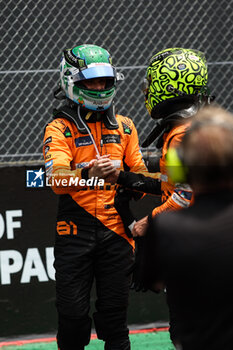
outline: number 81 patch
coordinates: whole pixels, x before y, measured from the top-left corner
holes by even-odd
[[[57,227],[56,227],[58,235],[77,235],[77,225],[75,224],[71,221],[70,220],[68,224],[66,221],[58,221],[57,223]]]

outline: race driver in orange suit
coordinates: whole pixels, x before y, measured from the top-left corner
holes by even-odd
[[[95,45],[82,45],[64,51],[60,67],[60,86],[54,95],[59,99],[65,98],[67,104],[54,112],[54,120],[46,126],[43,147],[46,173],[54,192],[60,195],[58,213],[55,245],[56,295],[56,303],[58,314],[58,326],[57,341],[59,350],[83,350],[90,340],[91,322],[89,315],[91,287],[95,278],[97,296],[96,311],[93,316],[98,338],[105,341],[105,350],[130,350],[130,345],[126,320],[130,279],[127,272],[133,261],[134,240],[126,235],[122,220],[114,206],[114,198],[116,191],[116,186],[102,182],[100,177],[109,175],[115,168],[124,169],[124,164],[132,171],[147,171],[139,149],[137,132],[133,123],[129,118],[115,114],[113,101],[116,85],[116,73],[108,51]]]
[[[170,183],[167,174],[165,163],[167,152],[169,148],[177,147],[181,141],[191,122],[191,118],[200,108],[209,103],[212,98],[209,95],[207,84],[208,78],[206,61],[203,53],[195,50],[180,48],[171,48],[160,52],[154,55],[150,60],[144,83],[145,105],[151,117],[156,120],[156,125],[154,129],[144,142],[141,147],[147,147],[153,142],[157,149],[161,149],[161,155],[159,163],[160,175],[156,174],[153,179],[150,173],[146,174],[134,174],[130,172],[127,173],[116,169],[106,180],[115,183],[119,184],[129,189],[153,194],[161,196],[162,204],[154,209],[151,214],[152,217],[164,211],[171,210],[178,210],[189,206],[192,201],[192,189],[187,185]],[[132,231],[133,236],[140,236],[144,235],[148,225],[148,217],[145,217],[134,224]]]
[[[127,227],[131,228],[132,234],[135,237],[145,235],[150,219],[165,211],[176,210],[189,207],[193,200],[192,195],[192,191],[188,184],[175,184],[168,181],[167,170],[165,164],[166,156],[169,148],[178,147],[181,141],[190,125],[192,116],[201,108],[213,99],[209,95],[207,84],[208,78],[206,61],[204,54],[196,50],[180,48],[171,48],[160,52],[154,55],[150,60],[144,83],[145,104],[150,115],[157,122],[155,127],[142,145],[142,147],[147,147],[153,142],[157,149],[161,149],[161,156],[159,166],[161,175],[156,179],[151,177],[151,174],[138,174],[116,170],[107,177],[106,181],[119,184],[128,189],[149,193],[161,196],[162,204],[154,209],[152,213],[137,222],[133,222],[134,218],[129,211],[128,199],[123,190],[117,194],[116,207]],[[170,317],[170,330],[171,338],[175,344],[179,336],[179,332],[176,327],[175,314],[174,316],[172,305],[169,305]],[[141,282],[136,280],[135,289],[140,289],[136,284]],[[169,290],[167,294],[169,297]]]

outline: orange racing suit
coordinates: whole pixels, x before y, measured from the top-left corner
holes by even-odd
[[[150,173],[136,174],[121,172],[117,181],[118,184],[122,185],[127,188],[134,190],[140,191],[161,196],[162,201],[161,205],[153,209],[152,213],[152,217],[164,211],[171,210],[177,210],[188,207],[190,205],[192,198],[192,190],[188,185],[178,184],[175,185],[170,182],[169,181],[165,164],[166,155],[169,147],[177,147],[181,141],[190,123],[186,123],[181,125],[175,126],[167,133],[163,134],[163,141],[162,154],[160,160],[160,174],[156,173],[154,174]]]
[[[168,131],[169,132],[163,134],[163,141],[162,154],[160,160],[160,172],[161,172],[159,180],[155,180],[158,174],[137,174],[122,172],[120,172],[117,182],[127,188],[157,195],[160,195],[163,203],[159,206],[153,209],[152,213],[148,217],[149,222],[151,222],[151,218],[165,211],[178,210],[189,207],[192,201],[192,190],[187,184],[171,184],[169,181],[165,164],[166,156],[169,147],[178,147],[186,131],[190,125],[190,122],[180,125],[175,126]],[[176,318],[176,314],[174,313],[173,306],[169,304],[170,330],[169,328],[171,339],[175,339],[178,335]],[[141,279],[137,277],[137,270],[134,276],[135,289],[141,290],[142,288]],[[131,221],[135,218],[129,215],[132,213],[126,211],[126,205],[123,211],[124,219],[126,222],[126,218],[130,217]],[[140,261],[141,253],[138,253],[138,266],[142,265],[142,262]],[[127,222],[128,227],[132,222]],[[166,292],[169,293],[169,287]]]
[[[63,118],[59,118],[54,120],[46,126],[43,151],[44,151],[45,165],[47,175],[51,176],[56,169],[65,167],[75,171],[75,175],[81,179],[82,177],[82,170],[91,160],[96,158],[96,151],[90,136],[81,134],[74,123]],[[111,160],[120,162],[119,168],[122,169],[125,163],[131,171],[142,172],[146,171],[146,167],[142,158],[138,143],[138,137],[136,129],[131,119],[117,114],[116,118],[119,126],[118,129],[112,130],[107,129],[101,121],[89,122],[88,126],[94,139],[100,155],[110,154]],[[134,241],[124,233],[123,223],[114,206],[114,198],[116,190],[115,186],[106,184],[102,187],[96,187],[89,188],[82,186],[63,187],[61,182],[56,186],[57,182],[52,187],[55,193],[60,194],[69,194],[72,200],[69,202],[70,206],[60,208],[61,212],[73,210],[72,201],[90,214],[98,219],[111,230],[127,239],[132,246]],[[78,217],[78,208],[76,214]]]
[[[115,185],[93,183],[88,185],[86,165],[98,155],[110,154],[110,158],[122,170],[125,164],[131,171],[147,171],[139,149],[137,131],[132,121],[128,118],[116,114],[116,124],[113,129],[107,126],[106,119],[99,120],[96,113],[87,120],[88,112],[83,117],[90,133],[79,126],[75,111],[62,108],[63,114],[55,114],[56,119],[46,126],[43,148],[46,172],[55,193],[60,194],[59,199],[55,247],[54,251],[56,276],[56,304],[58,312],[58,329],[57,340],[60,349],[82,349],[90,342],[91,320],[89,316],[91,287],[95,277],[97,297],[96,311],[93,315],[98,338],[104,340],[106,349],[129,349],[128,329],[126,321],[130,278],[128,271],[133,262],[133,253],[134,241],[126,235],[121,217],[117,212],[114,206],[114,199],[116,191]],[[68,181],[78,179],[87,181],[86,185]],[[66,117],[66,110],[71,113]],[[108,114],[103,114],[104,119]]]

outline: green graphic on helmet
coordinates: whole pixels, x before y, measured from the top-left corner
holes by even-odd
[[[196,50],[180,48],[172,48],[159,52],[150,59],[144,83],[143,91],[145,95],[145,104],[148,111],[153,118],[162,117],[157,114],[162,111],[162,107],[173,101],[172,99],[176,99],[176,101],[182,98],[184,100],[191,97],[199,95],[206,96],[207,92],[207,88],[208,76],[206,60],[204,54],[201,52]]]
[[[60,67],[60,87],[65,93],[67,98],[78,104],[79,104],[88,109],[93,110],[105,110],[110,107],[116,91],[116,72],[114,67],[112,64],[112,60],[108,51],[98,46],[86,44],[65,50],[62,57]],[[106,83],[104,89],[91,89],[86,87],[85,82],[86,80],[95,79],[100,79],[104,77]]]

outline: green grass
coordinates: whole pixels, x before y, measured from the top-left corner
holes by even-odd
[[[144,333],[134,334],[130,334],[131,346],[131,350],[175,350],[171,342],[169,337],[169,333],[165,331],[159,332]],[[58,350],[55,342],[46,343],[42,343],[27,344],[23,345],[11,346],[3,346],[0,350]],[[104,342],[97,339],[93,339],[90,343],[85,349],[90,350],[104,350]]]

